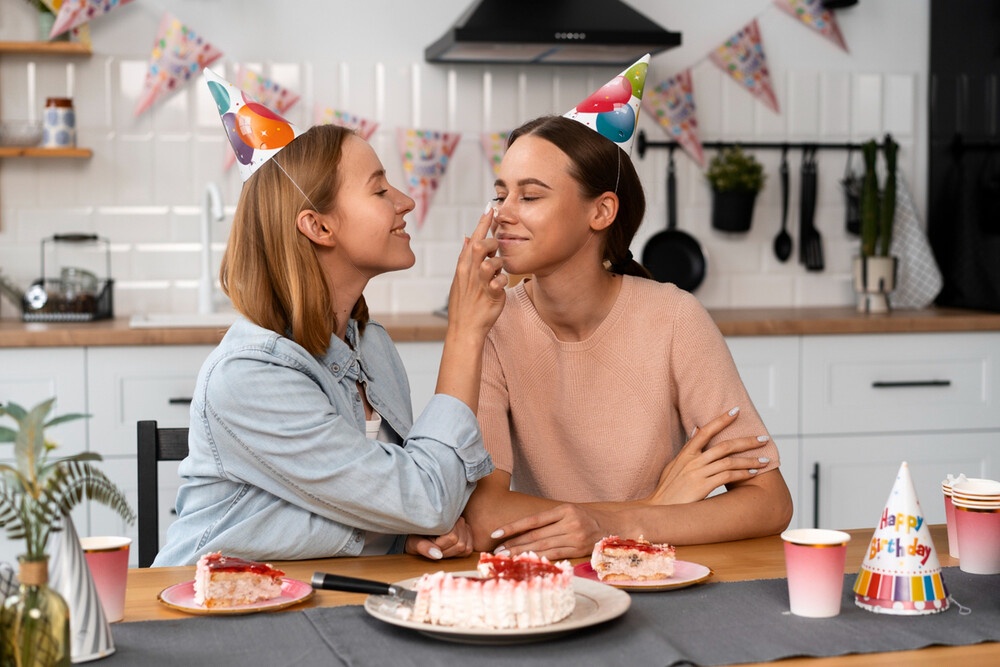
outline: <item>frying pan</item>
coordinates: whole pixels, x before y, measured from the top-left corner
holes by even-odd
[[[658,282],[672,283],[687,291],[694,291],[703,281],[706,271],[706,260],[699,242],[692,236],[676,228],[677,223],[675,166],[672,146],[669,155],[667,175],[667,230],[656,233],[647,241],[642,254],[642,264]]]

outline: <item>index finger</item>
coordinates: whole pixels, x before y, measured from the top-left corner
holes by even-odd
[[[485,239],[493,223],[495,215],[495,210],[490,204],[481,217],[475,229],[469,238],[474,241]]]

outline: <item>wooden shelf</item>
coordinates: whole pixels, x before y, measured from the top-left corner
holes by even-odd
[[[79,42],[61,41],[48,42],[36,41],[0,41],[0,54],[56,55],[61,56],[71,56],[75,55],[84,56],[92,54],[91,48],[87,45]]]
[[[32,147],[0,147],[0,158],[16,158],[29,157],[52,158],[80,158],[84,159],[92,157],[93,153],[92,149],[78,148],[54,148]]]

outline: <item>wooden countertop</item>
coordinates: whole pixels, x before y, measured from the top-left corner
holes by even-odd
[[[944,308],[932,308],[920,310],[901,310],[879,315],[863,315],[850,306],[805,308],[709,309],[724,336],[749,336],[945,332],[1000,331],[1000,313]],[[0,320],[0,348],[37,347],[218,344],[225,329],[205,327],[197,328],[130,328],[128,317],[87,323],[27,323],[11,320]],[[428,313],[372,316],[386,327],[396,343],[442,341],[448,324],[444,318]]]

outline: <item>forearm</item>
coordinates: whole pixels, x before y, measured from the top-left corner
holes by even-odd
[[[467,404],[474,413],[478,410],[483,347],[485,340],[485,331],[468,331],[456,325],[450,325],[447,332],[436,386],[436,393],[451,395]]]
[[[587,506],[600,510],[609,511],[612,523],[605,527],[609,532],[630,537],[641,535],[653,542],[680,545],[711,543],[752,538],[779,533],[787,527],[792,511],[791,500],[783,481],[778,477],[779,484],[764,486],[748,484],[735,487],[727,492],[692,503],[669,505],[652,505],[641,502],[617,503],[595,503]],[[779,476],[778,472],[768,473]]]
[[[502,539],[495,539],[490,536],[496,529],[511,522],[563,504],[558,501],[532,496],[500,488],[491,488],[487,478],[482,480],[466,506],[463,515],[472,531],[474,549],[478,551],[492,551]]]

